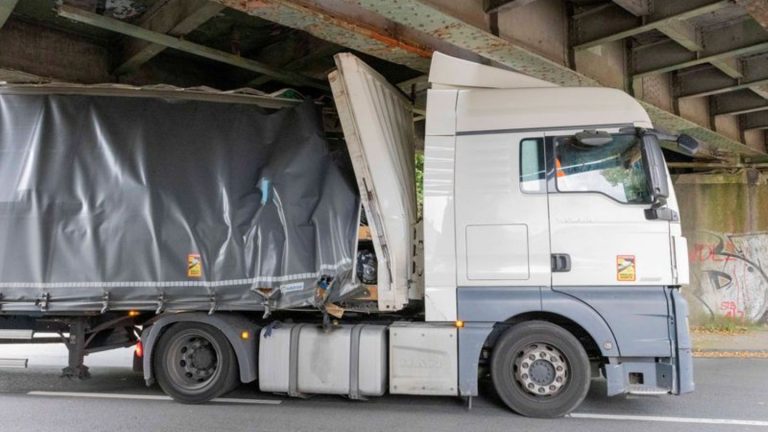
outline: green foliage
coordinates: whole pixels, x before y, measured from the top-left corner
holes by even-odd
[[[626,196],[629,202],[642,202],[646,199],[647,189],[645,175],[641,166],[635,166],[628,170],[622,166],[615,166],[617,167],[605,168],[600,174],[613,186],[622,185]]]
[[[757,325],[743,319],[729,317],[718,315],[719,316],[712,317],[699,326],[694,327],[695,331],[703,333],[722,334],[741,334],[746,333],[758,327]]]

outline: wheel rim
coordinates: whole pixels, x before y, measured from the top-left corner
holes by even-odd
[[[540,397],[551,397],[561,393],[569,381],[570,375],[567,359],[560,350],[550,344],[542,343],[533,343],[518,352],[513,366],[516,382],[526,393]]]
[[[221,373],[220,359],[222,358],[220,347],[211,334],[201,329],[188,329],[179,333],[169,345],[166,357],[166,368],[170,379],[176,387],[182,389],[188,393],[200,393],[206,390],[211,384],[215,382]]]

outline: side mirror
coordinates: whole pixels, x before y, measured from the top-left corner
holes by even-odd
[[[694,138],[688,135],[684,134],[680,134],[677,138],[676,142],[680,150],[689,156],[694,156],[699,152],[700,146],[698,141]]]
[[[642,134],[642,155],[644,163],[645,172],[652,199],[655,204],[662,203],[665,199],[669,197],[669,187],[665,162],[659,141],[655,135],[649,134]]]

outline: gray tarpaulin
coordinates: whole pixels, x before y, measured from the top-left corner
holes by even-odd
[[[313,305],[319,278],[332,276],[331,301],[353,289],[352,265],[360,198],[334,162],[327,148],[318,110],[311,102],[269,113],[251,105],[136,97],[37,94],[0,94],[0,311],[98,311],[106,309],[184,310],[195,309],[262,309],[267,296],[272,309]]]

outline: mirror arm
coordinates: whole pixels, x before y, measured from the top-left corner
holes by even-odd
[[[701,146],[698,140],[689,135],[683,133],[679,134],[674,134],[661,130],[650,128],[650,129],[635,127],[637,128],[623,128],[622,131],[628,131],[634,129],[638,137],[642,137],[644,135],[653,135],[660,141],[675,143],[677,151],[688,156],[693,157],[697,155],[701,150]]]
[[[646,209],[645,210],[645,216],[647,220],[656,220],[675,221],[679,221],[679,216],[677,212],[667,207],[654,207],[656,206]]]

